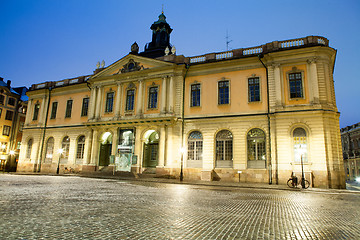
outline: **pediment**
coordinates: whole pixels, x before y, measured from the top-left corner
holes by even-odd
[[[173,63],[166,62],[150,58],[143,57],[131,54],[128,54],[128,55],[119,60],[107,67],[99,73],[95,74],[92,78],[104,77],[108,76],[112,76],[120,74],[125,74],[131,72],[141,71],[169,66],[173,66]]]

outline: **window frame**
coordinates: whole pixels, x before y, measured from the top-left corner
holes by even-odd
[[[5,96],[2,94],[0,94],[0,104],[3,105],[4,105],[5,101]]]
[[[202,89],[201,83],[196,82],[191,84],[190,85],[190,107],[201,107],[201,87]],[[194,89],[193,91],[193,86],[198,86],[198,89]],[[195,105],[194,105],[194,102],[197,103],[199,104]],[[195,99],[195,102],[194,99],[195,98],[197,98],[199,99]]]
[[[230,85],[230,80],[224,79],[222,79],[217,82],[218,99],[218,105],[230,105],[230,97],[231,99],[230,93],[230,89],[231,83]],[[221,89],[228,89],[227,96],[228,96],[227,98],[227,102],[223,102],[222,103],[221,98],[222,100],[221,95],[224,94],[226,93],[221,93]],[[228,84],[229,85],[225,87],[221,87],[220,84],[224,83],[227,82]]]
[[[306,151],[304,155],[302,160],[303,162],[303,164],[309,164],[309,133],[305,127],[303,126],[297,126],[293,128],[291,132],[292,146],[292,155],[293,163],[296,164],[301,164],[301,154],[299,159],[296,155],[295,145],[298,143],[295,142],[299,141],[300,142],[299,144],[306,145],[305,147]],[[302,129],[305,133],[305,143],[301,143],[302,139],[296,140],[295,139],[294,133],[296,129]],[[299,137],[298,135],[297,137]]]
[[[202,167],[204,143],[202,133],[198,130],[194,130],[189,133],[187,140],[187,157],[186,155],[187,163],[187,167],[201,168]],[[196,134],[201,137],[193,137],[194,135],[196,136]]]
[[[126,99],[125,104],[126,104],[125,107],[125,111],[128,112],[133,112],[135,108],[135,100],[136,90],[135,88],[131,88],[126,90],[126,96],[125,94]],[[132,100],[131,103],[129,103],[129,96],[132,96]],[[134,93],[131,95],[127,94],[131,91]],[[131,104],[132,109],[131,107],[131,109],[130,110],[129,105]]]
[[[89,97],[84,97],[86,98],[83,98],[82,104],[81,117],[88,116],[88,112],[90,99]]]
[[[112,113],[113,111],[114,104],[114,100],[115,92],[113,91],[108,92],[106,94],[105,109],[105,113]]]
[[[5,125],[3,125],[3,129],[2,134],[4,136],[10,136],[11,126]]]
[[[13,106],[17,105],[16,104],[16,99],[12,97],[8,97],[8,102],[7,100],[8,104],[8,105]]]
[[[36,103],[34,106],[33,115],[32,121],[33,119],[33,121],[37,121],[39,116],[40,108],[40,103]]]
[[[70,140],[69,136],[65,136],[64,138],[63,136],[61,143],[61,147],[63,150],[62,154],[61,155],[61,159],[63,159],[67,161],[69,157],[70,148],[70,144],[71,140]]]
[[[304,71],[296,68],[295,68],[291,71],[287,72],[286,77],[287,77],[288,91],[289,100],[304,99],[305,99],[305,93],[304,82],[305,78]],[[292,97],[291,86],[291,82],[289,81],[300,81],[301,83],[301,96],[296,96]],[[296,74],[300,74],[301,78],[301,82],[300,80],[296,78]],[[295,76],[295,79],[293,80],[290,79],[290,76],[293,75]]]
[[[159,92],[159,86],[157,85],[152,85],[148,87],[148,109],[150,110],[154,110],[158,108]],[[154,89],[156,90],[153,92],[151,92],[153,88]]]
[[[66,118],[71,118],[72,112],[73,101],[72,99],[68,99],[66,104],[65,117]]]
[[[234,148],[234,138],[233,134],[230,130],[226,129],[221,129],[223,130],[218,131],[216,135],[215,136],[215,167],[218,168],[233,168]],[[219,135],[225,134],[225,131],[227,135],[231,134],[229,138],[224,138]],[[229,146],[231,147],[231,152],[228,152]],[[220,147],[222,150],[222,154],[219,153]],[[223,159],[219,159],[219,155],[220,156],[222,155]],[[231,156],[228,159],[227,156]]]
[[[52,162],[54,151],[55,144],[54,144],[55,142],[54,137],[49,137],[47,140],[46,144],[45,157],[45,161],[48,162]],[[51,153],[51,157],[52,158],[48,157]],[[49,141],[53,140],[52,141],[52,142]]]
[[[256,128],[252,128],[247,132],[246,137],[246,152],[247,168],[250,169],[266,169],[267,155],[267,142],[266,133],[263,129],[255,127]],[[254,131],[258,131],[262,134],[258,136],[250,136],[251,132],[256,132]],[[250,156],[254,156],[254,159],[250,159]],[[259,159],[262,155],[265,159]],[[252,148],[254,148],[254,151],[252,151]]]
[[[261,102],[261,78],[256,76],[252,76],[254,77],[249,77],[247,82],[248,88],[248,102],[251,103]],[[258,87],[258,101],[256,98],[256,90],[251,90],[251,86],[255,86],[257,85]],[[257,79],[258,81],[258,83],[256,84],[252,83],[250,84],[249,80],[254,80]],[[254,93],[254,100],[252,100],[252,93]]]
[[[14,112],[10,110],[6,110],[5,120],[7,120],[12,121],[14,116]]]
[[[76,159],[84,159],[85,147],[86,138],[85,135],[80,135],[82,136],[79,136],[77,140],[76,151]],[[79,141],[81,140],[83,139],[83,141]]]
[[[58,103],[59,102],[55,101],[53,102],[52,103],[52,107],[51,112],[50,119],[56,119],[57,111]]]

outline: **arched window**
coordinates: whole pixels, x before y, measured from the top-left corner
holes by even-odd
[[[47,162],[51,162],[53,157],[54,143],[54,138],[52,137],[50,137],[47,142],[46,146],[46,150],[45,161]]]
[[[188,152],[187,157],[188,163],[188,167],[202,167],[202,163],[203,145],[203,137],[200,131],[194,131],[192,132],[191,132],[188,138]]]
[[[219,132],[218,132],[216,136],[216,167],[220,168],[225,167],[232,167],[233,153],[233,137],[231,132],[227,130],[223,130]]]
[[[84,155],[85,141],[85,136],[83,135],[78,138],[77,146],[77,150],[76,157],[78,159],[83,159]]]
[[[30,159],[31,155],[32,147],[33,143],[33,139],[30,139],[27,144],[26,157],[26,158]]]
[[[63,151],[62,156],[63,159],[68,159],[69,155],[70,143],[70,138],[67,136],[63,138],[62,143],[62,147]]]
[[[299,127],[299,128],[294,129],[293,133],[294,151],[294,161],[297,162],[301,162],[301,158],[303,162],[307,162],[307,138],[306,131],[302,128]]]
[[[248,152],[247,150],[248,160],[248,168],[265,168],[266,164],[265,165],[266,159],[266,140],[264,131],[260,129],[256,128],[250,130],[247,135],[247,144]]]

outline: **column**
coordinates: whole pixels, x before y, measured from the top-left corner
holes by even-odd
[[[174,159],[173,152],[173,147],[174,149],[173,140],[173,136],[172,138],[173,132],[173,128],[172,126],[168,126],[167,129],[167,135],[166,152],[166,164],[164,164],[168,167],[172,167],[173,163],[173,157]]]
[[[99,132],[98,129],[94,129],[93,134],[92,144],[91,155],[91,160],[90,164],[93,165],[97,165],[98,151],[99,146],[98,135]]]
[[[310,71],[308,82],[310,87],[311,94],[310,97],[310,101],[312,101],[315,103],[319,103],[319,93],[318,78],[317,73],[316,58],[315,58],[308,60],[308,63]]]
[[[139,80],[139,86],[138,90],[137,95],[136,115],[142,115],[143,111],[143,86],[144,82],[143,80]]]
[[[170,77],[169,82],[169,92],[168,97],[169,95],[168,100],[168,111],[169,113],[173,113],[174,111],[174,82],[173,77]]]
[[[159,150],[159,159],[158,166],[160,167],[164,167],[165,144],[166,137],[165,132],[165,128],[166,127],[162,126],[160,128],[160,133]]]
[[[86,164],[90,164],[91,160],[91,155],[92,157],[91,153],[92,149],[93,130],[91,128],[89,135],[86,140],[87,150],[86,158],[85,162]]]
[[[33,101],[33,99],[30,99],[28,102],[27,110],[26,115],[25,121],[25,125],[28,125],[29,124],[31,120],[31,116]]]
[[[115,118],[120,118],[120,107],[121,103],[120,96],[122,95],[121,92],[122,92],[121,89],[122,85],[119,83],[117,83],[117,90],[115,102]]]
[[[137,127],[135,131],[135,145],[134,154],[137,155],[137,162],[136,167],[139,168],[141,167],[142,159],[142,146],[141,133],[142,129]]]
[[[275,94],[276,94],[275,98],[276,106],[281,106],[282,104],[282,96],[283,90],[281,88],[281,79],[280,64],[274,64],[274,72],[275,90]]]
[[[99,85],[97,92],[96,110],[95,118],[99,119],[100,118],[101,108],[102,92],[103,88],[100,86]]]
[[[163,77],[162,81],[161,92],[161,105],[160,112],[161,114],[165,114],[167,109],[166,108],[166,94],[167,96],[166,92],[167,88],[166,84],[167,82],[167,77]]]
[[[95,117],[96,95],[96,87],[92,87],[91,90],[89,104],[89,119],[94,119]]]
[[[116,155],[117,151],[118,147],[117,149],[118,143],[118,128],[114,128],[116,129],[112,129],[113,134],[112,135],[112,146],[111,155]]]

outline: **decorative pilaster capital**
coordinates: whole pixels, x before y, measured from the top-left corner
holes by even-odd
[[[316,58],[318,57],[313,57],[307,60],[308,65],[309,64],[314,63],[316,63],[318,59]]]

